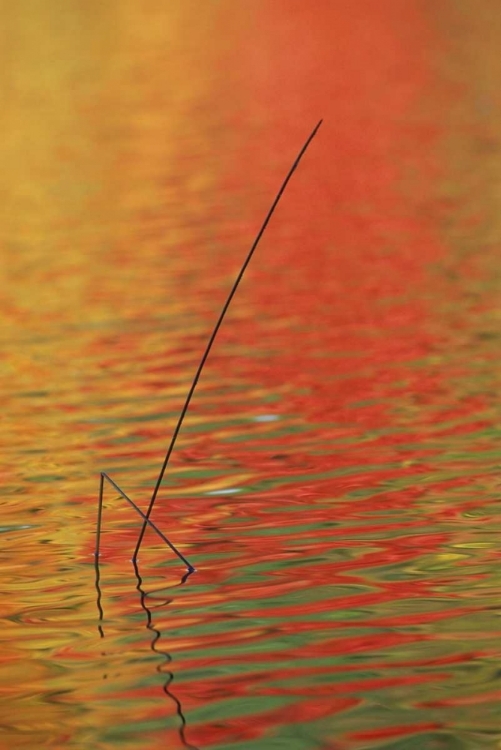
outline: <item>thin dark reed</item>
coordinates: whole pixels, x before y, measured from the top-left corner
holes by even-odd
[[[201,375],[219,330],[234,296],[256,249],[281,198],[293,174],[322,123],[321,119],[304,143],[281,185],[248,253],[232,287],[215,325],[197,369],[177,422],[145,514],[135,504],[107,474],[101,472],[99,497],[96,542],[96,559],[99,555],[102,520],[104,482],[105,478],[114,488],[138,513],[144,519],[132,559],[135,566],[147,526],[151,527],[185,564],[190,572],[196,570],[150,519],[165,473],[190,404]]]
[[[187,567],[189,572],[193,572],[196,570],[175,546],[151,520],[138,507],[132,500],[105,472],[101,472],[100,487],[98,510],[98,526],[96,536],[96,543],[95,556],[97,560],[100,553],[100,543],[102,520],[103,494],[104,490],[104,479],[116,490],[118,494],[130,504],[142,518],[144,523],[150,526],[170,549],[184,562]],[[135,563],[135,559],[132,561]]]
[[[146,512],[146,519],[150,518],[159,490],[179,433],[200,377],[211,350],[212,346],[233,298],[255,251],[282,196],[295,170],[322,123],[320,120],[302,147],[280,188],[263,222],[234,283],[213,330],[192,382],[175,428]],[[145,520],[141,529],[133,557],[135,561],[143,539],[147,524]]]

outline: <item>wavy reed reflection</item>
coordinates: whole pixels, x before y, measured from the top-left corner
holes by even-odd
[[[169,700],[174,704],[179,721],[178,734],[182,747],[192,750],[200,750],[196,746],[188,742],[186,737],[187,723],[180,700],[176,696],[171,687],[174,676],[173,672],[165,669],[166,665],[172,662],[172,658],[168,651],[161,649],[158,644],[163,634],[154,626],[152,611],[148,605],[147,600],[151,594],[147,594],[143,587],[143,580],[136,560],[132,560],[132,565],[136,579],[136,588],[140,596],[140,605],[146,616],[146,627],[153,635],[150,644],[150,649],[155,654],[163,658],[163,662],[156,667],[157,673],[165,679],[162,689]],[[101,574],[99,560],[97,556],[94,561],[95,577],[95,587],[97,595],[96,603],[99,617],[97,628],[101,639],[105,639],[105,632],[104,627],[105,615],[102,602],[103,598],[101,586]],[[170,588],[174,589],[184,585],[188,579],[195,571],[191,568],[180,578],[179,582]],[[156,607],[163,608],[170,604],[172,599],[163,597],[159,600],[155,600]]]
[[[182,745],[189,750],[199,750],[198,747],[189,743],[186,738],[187,722],[183,712],[181,703],[174,694],[170,686],[175,677],[172,672],[165,669],[165,665],[170,663],[172,659],[171,655],[166,651],[159,648],[158,644],[162,636],[161,632],[154,626],[152,612],[147,603],[148,594],[143,590],[143,581],[139,571],[137,561],[133,560],[133,566],[137,581],[137,589],[140,595],[140,600],[141,606],[147,617],[146,626],[153,634],[150,646],[152,651],[164,658],[164,663],[159,665],[157,668],[158,673],[167,676],[163,689],[166,695],[176,706],[177,713],[180,719],[179,734]],[[188,579],[195,571],[193,569],[187,571],[182,577],[178,586],[184,585]],[[155,601],[156,607],[166,607],[172,600],[163,598],[159,601]]]

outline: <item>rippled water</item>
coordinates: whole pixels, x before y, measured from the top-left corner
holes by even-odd
[[[0,76],[5,91],[2,127],[0,296],[2,377],[1,465],[3,598],[0,623],[3,747],[148,750],[158,747],[247,750],[501,748],[500,544],[501,518],[500,220],[501,26],[497,3],[343,3],[271,2],[68,2],[63,4],[19,3],[4,8]],[[99,471],[106,470],[139,505],[146,507],[184,397],[212,326],[250,243],[299,146],[320,116],[325,121],[265,236],[209,360],[154,512],[154,520],[198,569],[184,581],[182,564],[148,531],[136,575],[130,561],[140,524],[137,516],[107,489],[100,581],[96,590],[93,552]]]

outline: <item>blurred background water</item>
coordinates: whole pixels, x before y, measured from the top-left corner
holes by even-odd
[[[21,1],[1,4],[0,285],[2,567],[0,744],[4,748],[265,750],[460,749],[501,748],[500,542],[501,394],[501,218],[501,16],[495,0],[357,2],[136,0]],[[99,471],[106,470],[141,507],[146,506],[187,388],[226,295],[271,200],[302,142],[321,116],[325,123],[297,172],[246,276],[211,356],[152,517],[198,568],[185,582],[180,562],[148,531],[136,578],[130,562],[140,519],[107,489],[100,586],[103,621],[98,620],[93,555]]]

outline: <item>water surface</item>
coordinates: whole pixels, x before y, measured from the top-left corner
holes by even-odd
[[[0,720],[6,747],[81,750],[188,748],[227,750],[493,749],[501,747],[500,501],[501,432],[500,305],[500,21],[494,2],[356,4],[289,2],[109,2],[101,6],[72,0],[61,7],[21,3],[5,9],[0,74],[5,93],[2,138],[0,292],[2,379],[1,477],[3,590],[0,639],[3,696]],[[148,532],[136,576],[130,561],[138,531],[138,517],[107,490],[99,593],[96,589],[93,553],[99,471],[106,470],[142,508],[148,503],[183,398],[226,294],[278,186],[308,132],[321,116],[325,123],[296,175],[254,259],[205,371],[154,512],[154,520],[198,568],[186,581],[181,564]]]

